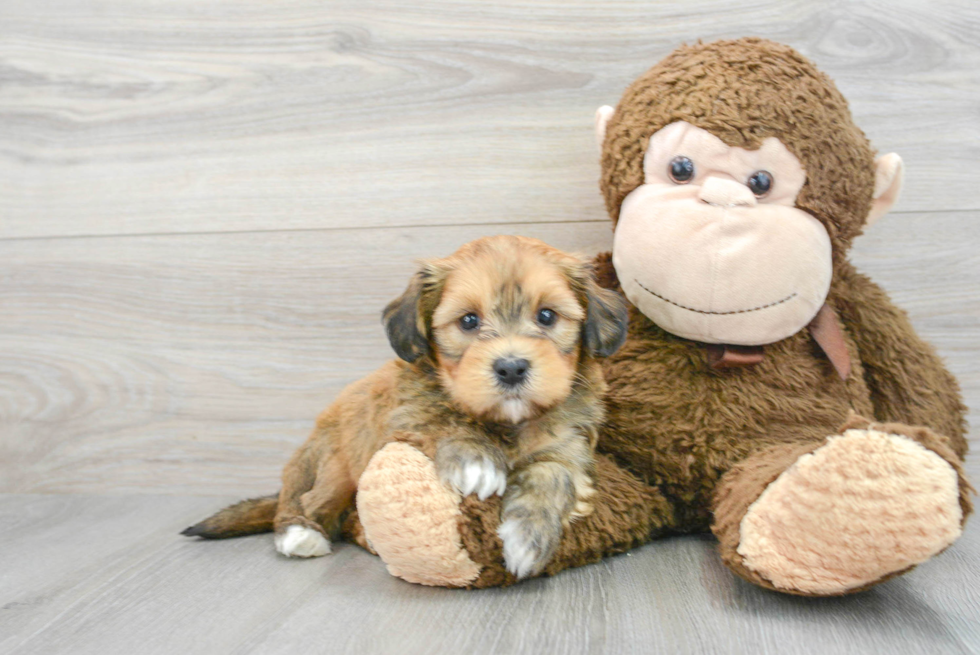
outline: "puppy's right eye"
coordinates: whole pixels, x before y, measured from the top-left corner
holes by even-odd
[[[480,327],[480,318],[474,313],[468,313],[459,319],[459,327],[464,331],[473,331]]]
[[[547,308],[542,308],[537,315],[537,322],[544,327],[552,327],[556,322],[558,317],[556,312]]]

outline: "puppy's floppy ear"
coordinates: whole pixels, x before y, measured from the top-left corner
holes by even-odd
[[[388,304],[382,314],[382,322],[391,345],[398,357],[410,363],[430,353],[429,336],[431,314],[437,304],[444,277],[432,262],[424,262],[417,273],[412,277],[406,290],[397,298]]]
[[[589,264],[583,262],[569,269],[568,275],[577,294],[585,301],[586,317],[582,326],[582,342],[589,354],[599,357],[606,357],[615,353],[622,345],[626,339],[628,326],[628,306],[625,299],[617,292],[599,286],[595,278],[593,267]]]
[[[624,298],[617,292],[603,288],[590,278],[587,288],[587,311],[583,329],[583,344],[593,356],[604,357],[612,355],[622,346],[626,339],[628,326],[628,307]]]

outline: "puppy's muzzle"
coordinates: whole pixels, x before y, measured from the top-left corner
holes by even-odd
[[[502,386],[510,388],[516,387],[525,381],[530,365],[528,360],[510,357],[496,359],[493,364],[493,369],[496,376],[497,380]]]

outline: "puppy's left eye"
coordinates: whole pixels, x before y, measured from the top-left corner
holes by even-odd
[[[464,331],[472,331],[477,329],[480,324],[480,318],[474,313],[468,313],[459,319],[459,326]]]
[[[552,327],[556,322],[558,317],[556,312],[547,308],[542,308],[537,315],[537,322],[544,327]]]

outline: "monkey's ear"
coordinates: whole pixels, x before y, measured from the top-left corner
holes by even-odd
[[[898,197],[902,186],[904,170],[903,163],[899,155],[892,153],[880,156],[876,160],[875,183],[871,208],[865,223],[866,227],[870,226],[887,213],[894,204]]]
[[[599,357],[606,357],[615,353],[622,345],[626,339],[628,326],[628,306],[625,299],[617,292],[600,287],[591,279],[587,287],[587,303],[586,318],[582,328],[583,344],[592,355]]]
[[[608,122],[614,113],[614,107],[605,105],[598,108],[595,115],[595,135],[597,146],[601,152],[604,141],[606,129]]]
[[[430,349],[428,337],[427,313],[434,308],[428,300],[441,289],[442,277],[431,263],[424,263],[419,270],[412,278],[407,288],[401,295],[386,306],[382,314],[382,320],[389,342],[398,357],[410,363],[429,353]]]

